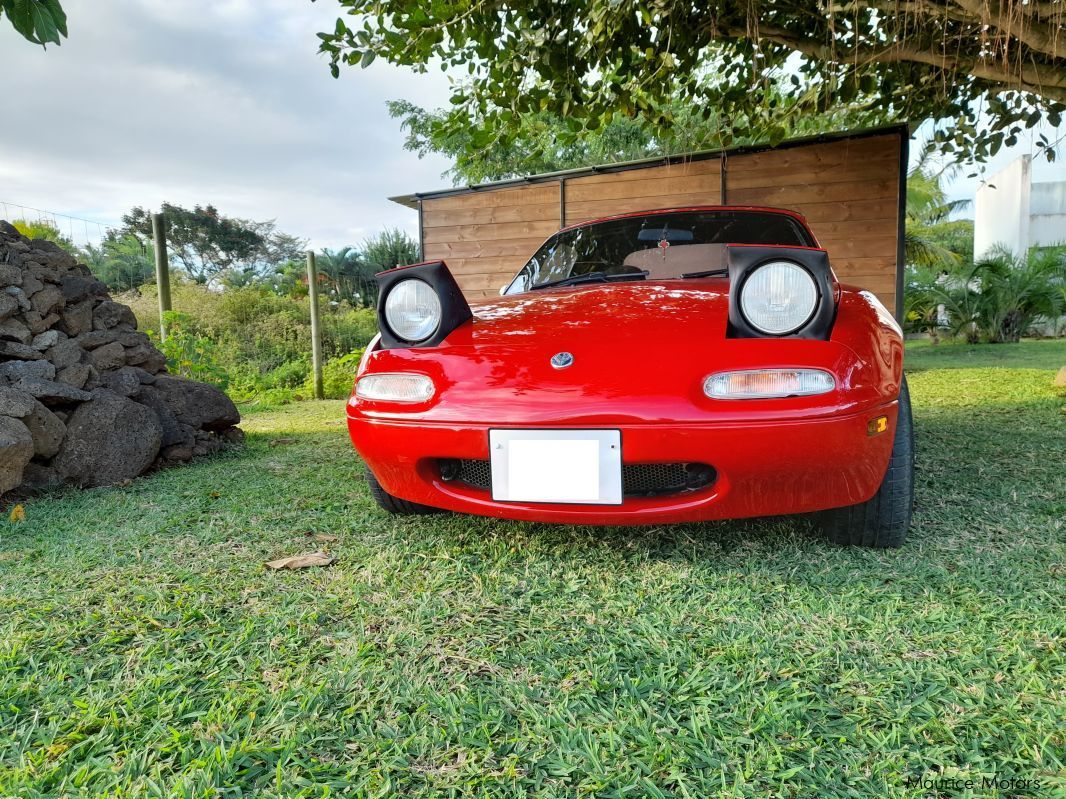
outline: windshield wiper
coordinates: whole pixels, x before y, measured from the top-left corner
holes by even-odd
[[[629,280],[643,280],[647,278],[649,273],[646,269],[638,272],[610,274],[600,271],[586,273],[556,280],[535,284],[529,290],[533,290],[554,287],[577,285],[587,283],[622,281]]]
[[[713,276],[728,275],[728,269],[724,268],[686,273],[679,276],[683,279],[697,278]]]

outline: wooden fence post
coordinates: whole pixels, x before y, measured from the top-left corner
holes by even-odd
[[[314,399],[324,399],[324,393],[322,363],[321,332],[320,327],[318,293],[317,272],[314,251],[307,251],[307,268],[311,321],[312,355]]]
[[[165,220],[163,214],[155,212],[152,216],[152,225],[159,308],[160,318],[160,341],[166,340],[165,314],[172,310],[169,274],[169,265],[166,245],[165,226]]]

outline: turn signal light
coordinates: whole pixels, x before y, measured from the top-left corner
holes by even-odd
[[[888,428],[888,416],[880,416],[873,419],[868,422],[868,436],[874,436],[886,432]]]
[[[436,394],[434,384],[428,376],[408,373],[382,373],[378,374],[365,375],[358,380],[355,393],[358,398],[366,400],[407,403],[416,403],[428,401]]]
[[[706,396],[713,399],[754,399],[817,395],[832,391],[835,386],[835,379],[829,372],[813,369],[764,369],[717,373],[704,380],[703,389]]]

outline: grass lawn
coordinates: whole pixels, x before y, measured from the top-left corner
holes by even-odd
[[[1066,786],[1066,401],[1050,387],[1055,368],[1066,364],[1064,341],[1017,346],[916,348],[910,366],[919,445],[917,512],[910,542],[900,551],[835,548],[789,520],[631,529],[555,527],[458,517],[388,518],[373,506],[346,438],[340,402],[297,405],[250,416],[247,449],[118,488],[56,494],[29,502],[21,524],[0,521],[0,797],[589,796],[897,797],[938,795],[904,783],[913,776],[973,778],[977,789],[940,795],[1062,796]],[[339,556],[333,568],[267,573],[263,561],[320,547]],[[1038,780],[1019,791],[981,789],[981,776]]]
[[[935,346],[924,340],[910,341],[907,346],[907,369],[911,372],[933,369],[951,369],[997,367],[1016,369],[1031,368],[1056,370],[1066,366],[1066,338],[1037,340],[1025,340],[1018,344],[985,344],[941,343]]]

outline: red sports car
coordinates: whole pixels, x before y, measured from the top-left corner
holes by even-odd
[[[902,545],[910,522],[913,496],[913,436],[900,326],[872,293],[839,283],[804,219],[791,211],[768,208],[702,207],[646,211],[566,227],[548,239],[494,301],[468,304],[445,264],[437,260],[380,273],[379,336],[366,350],[346,412],[351,439],[368,466],[370,492],[385,511],[404,514],[446,510],[512,519],[579,524],[656,524],[813,512],[834,542],[887,548]]]

